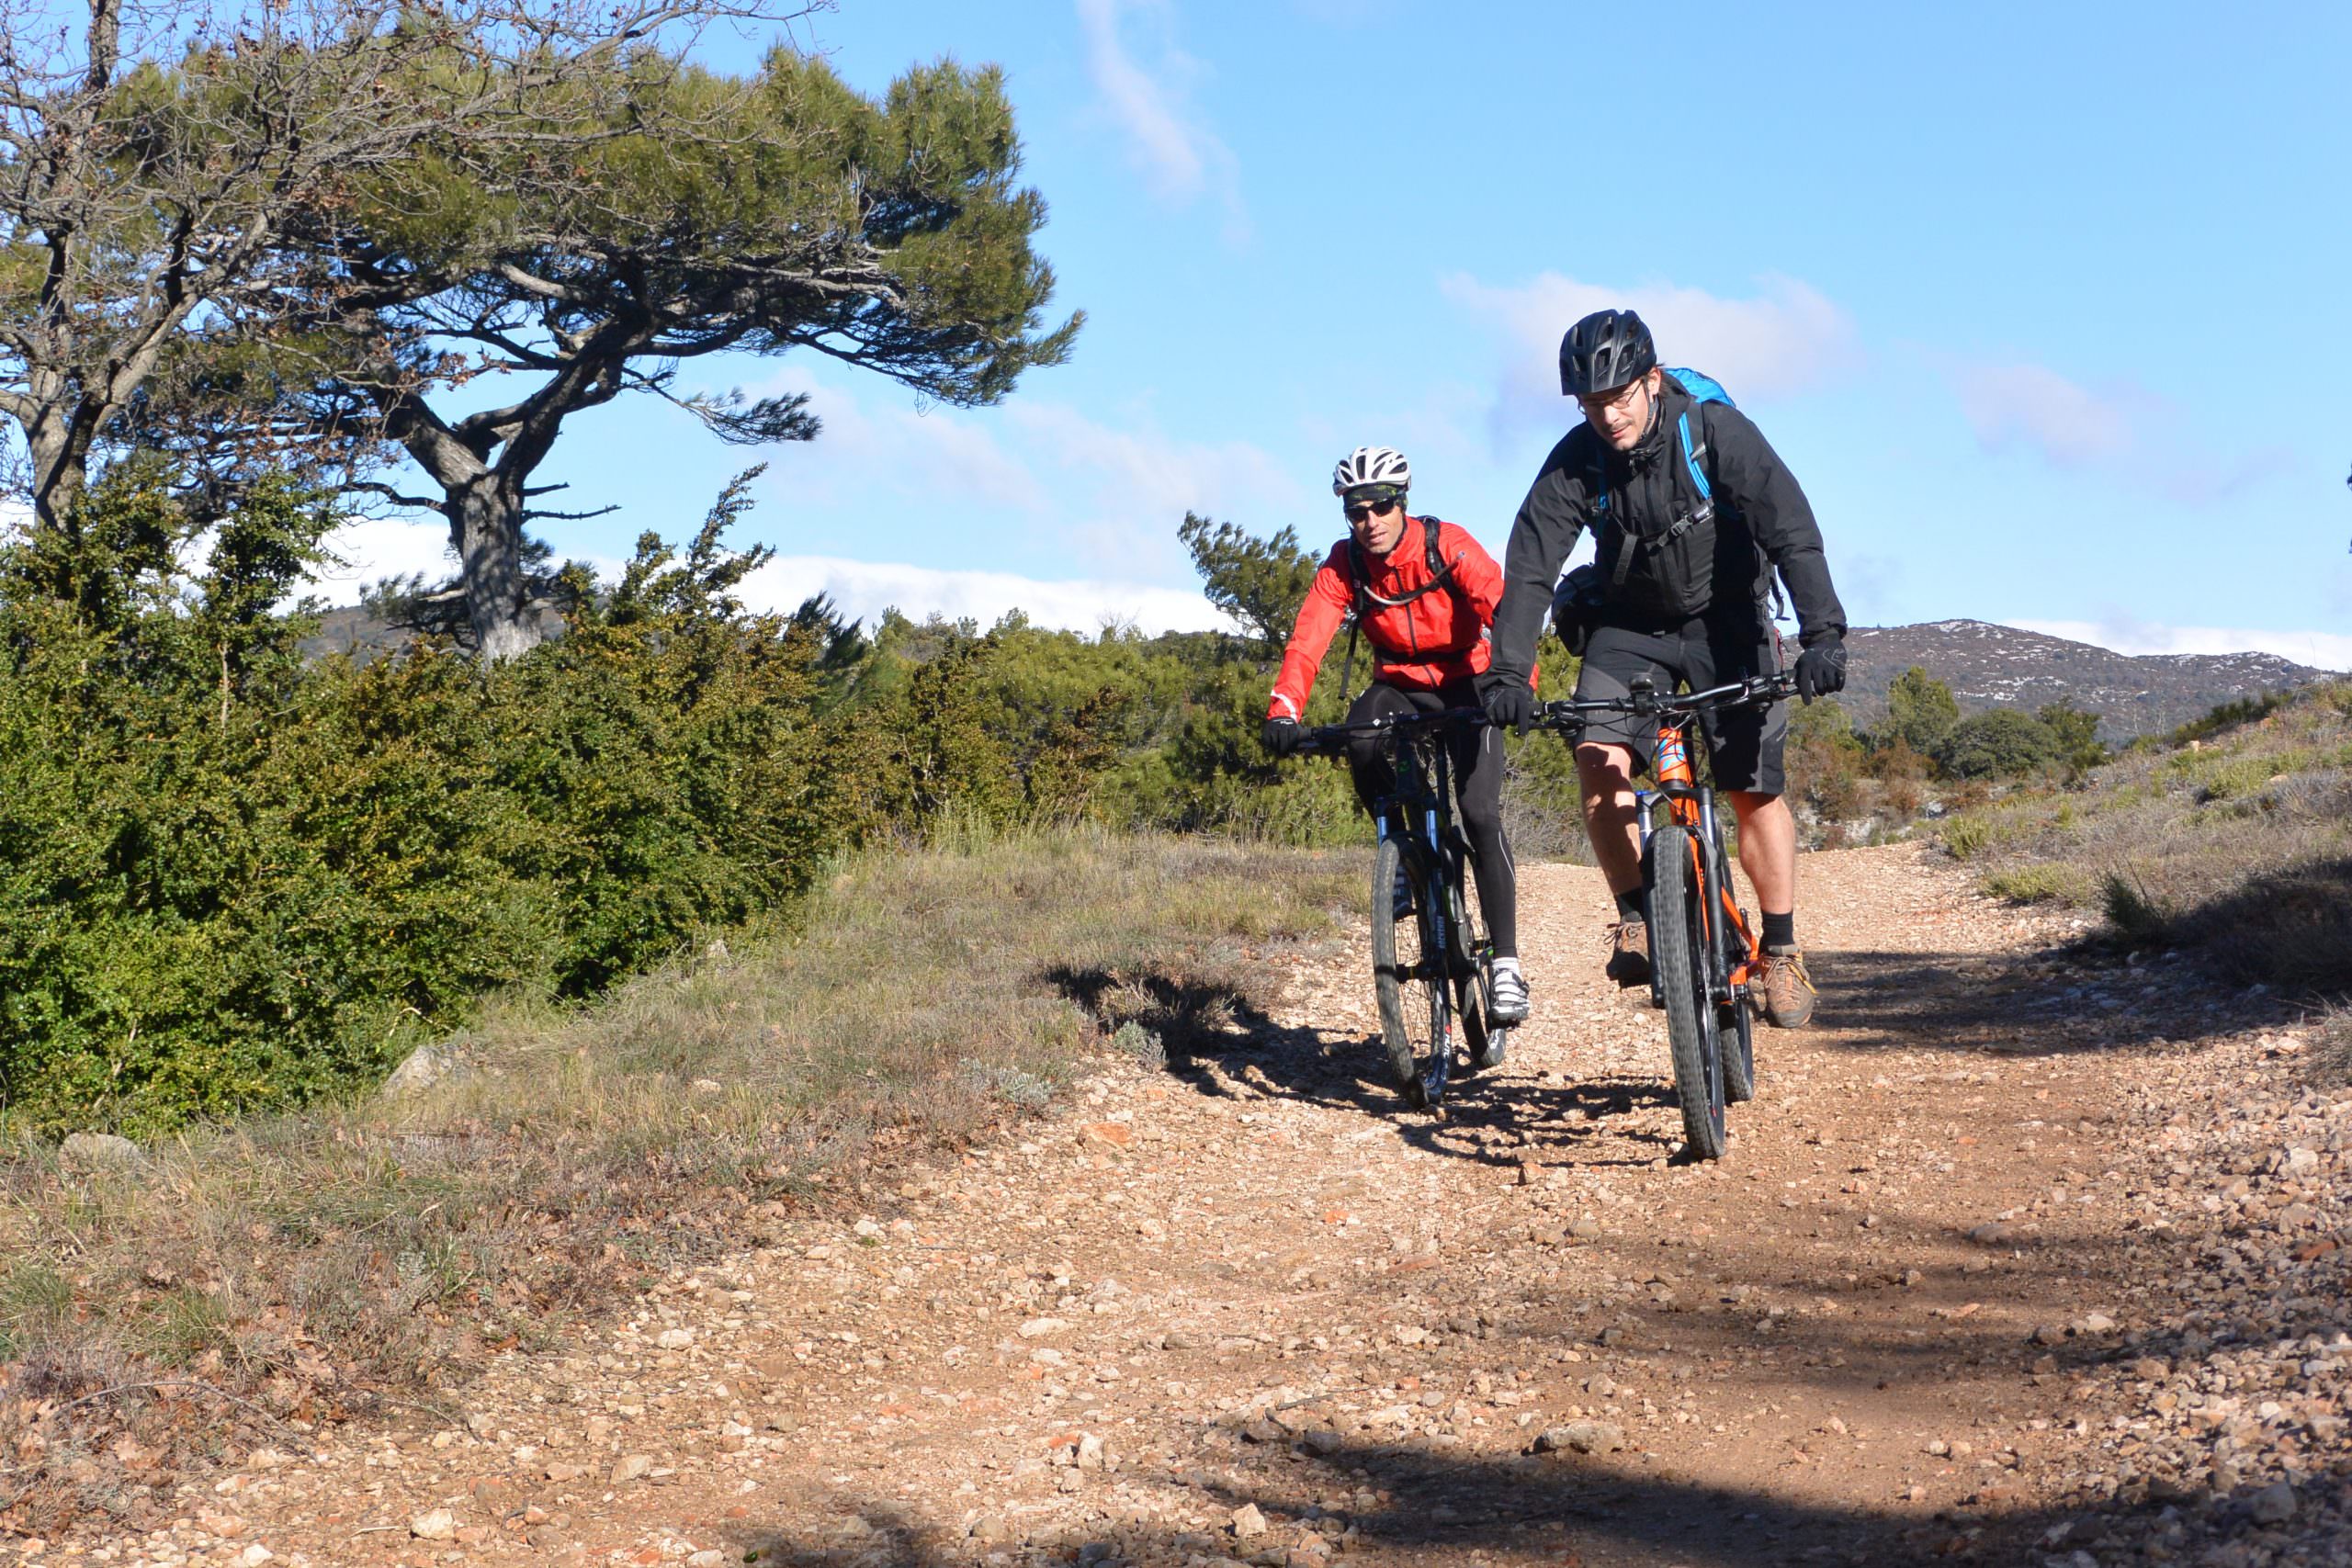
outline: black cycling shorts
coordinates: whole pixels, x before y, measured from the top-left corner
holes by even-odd
[[[1724,625],[1702,617],[1669,631],[1649,631],[1606,624],[1592,632],[1575,693],[1577,699],[1625,697],[1635,676],[1648,675],[1661,694],[1705,688],[1781,671],[1778,629],[1748,620]],[[1716,788],[1776,795],[1784,793],[1785,701],[1769,706],[1717,707],[1701,716]],[[1583,733],[1583,741],[1632,747],[1645,773],[1655,766],[1656,720],[1613,714],[1592,720]]]

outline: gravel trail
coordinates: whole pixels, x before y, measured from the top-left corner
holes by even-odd
[[[1057,1113],[873,1199],[868,1214],[671,1280],[551,1354],[511,1358],[465,1393],[463,1426],[294,1434],[181,1505],[172,1530],[69,1548],[75,1561],[159,1563],[1028,1564],[1035,1562],[1636,1564],[2346,1561],[2345,1418],[2352,1366],[2341,1284],[2352,1096],[2305,1083],[2293,1020],[2262,998],[2200,990],[2169,967],[2066,956],[2059,921],[1977,898],[1965,874],[1915,848],[1807,855],[1801,928],[1824,993],[1816,1029],[1758,1032],[1758,1101],[1733,1111],[1733,1151],[1716,1167],[1678,1168],[1662,1017],[1599,977],[1604,894],[1592,871],[1535,866],[1521,883],[1535,1013],[1501,1069],[1460,1082],[1442,1117],[1407,1111],[1379,1076],[1361,941],[1265,955],[1295,969],[1283,1004],[1163,1072],[1114,1058]]]

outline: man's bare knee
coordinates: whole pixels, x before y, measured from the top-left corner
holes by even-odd
[[[1631,788],[1634,767],[1634,759],[1631,749],[1621,745],[1585,743],[1576,748],[1575,758],[1580,773],[1594,783],[1607,783],[1621,788]]]

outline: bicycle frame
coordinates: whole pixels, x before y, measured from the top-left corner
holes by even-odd
[[[1657,724],[1652,787],[1635,792],[1640,851],[1646,858],[1660,801],[1666,802],[1670,820],[1690,829],[1698,886],[1702,888],[1702,935],[1711,953],[1720,949],[1719,934],[1730,935],[1736,957],[1722,976],[1709,976],[1715,1002],[1728,1005],[1761,962],[1760,942],[1739,909],[1722,855],[1722,841],[1713,790],[1699,785],[1690,757],[1688,731],[1703,707],[1719,702],[1784,699],[1792,690],[1787,675],[1749,679],[1679,695],[1659,695],[1639,681],[1627,698],[1545,704],[1544,719],[1554,727],[1567,729],[1573,745],[1587,716],[1602,713],[1630,713],[1654,718]],[[1661,982],[1653,976],[1654,993]]]
[[[1702,900],[1702,934],[1711,952],[1719,951],[1718,921],[1736,944],[1738,960],[1722,977],[1710,976],[1711,987],[1721,987],[1716,1001],[1726,1005],[1761,959],[1760,942],[1746,921],[1727,876],[1705,863],[1719,856],[1722,842],[1713,790],[1698,784],[1689,753],[1688,730],[1698,716],[1694,710],[1679,715],[1661,711],[1657,733],[1653,788],[1635,791],[1640,849],[1645,858],[1656,824],[1656,805],[1665,800],[1671,819],[1691,830],[1690,847],[1699,886],[1706,892]],[[1653,989],[1661,982],[1653,976]]]

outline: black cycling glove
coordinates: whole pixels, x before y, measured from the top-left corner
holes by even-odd
[[[1277,758],[1291,756],[1307,749],[1309,739],[1306,732],[1295,719],[1285,716],[1275,716],[1265,719],[1261,732],[1262,743],[1269,753]]]
[[[1796,663],[1794,672],[1799,696],[1808,705],[1818,696],[1826,696],[1842,690],[1846,682],[1847,657],[1840,634],[1832,632],[1804,649]]]
[[[1476,679],[1476,691],[1489,723],[1498,728],[1510,728],[1521,736],[1526,734],[1533,723],[1533,694],[1524,677],[1513,677],[1491,671]]]

